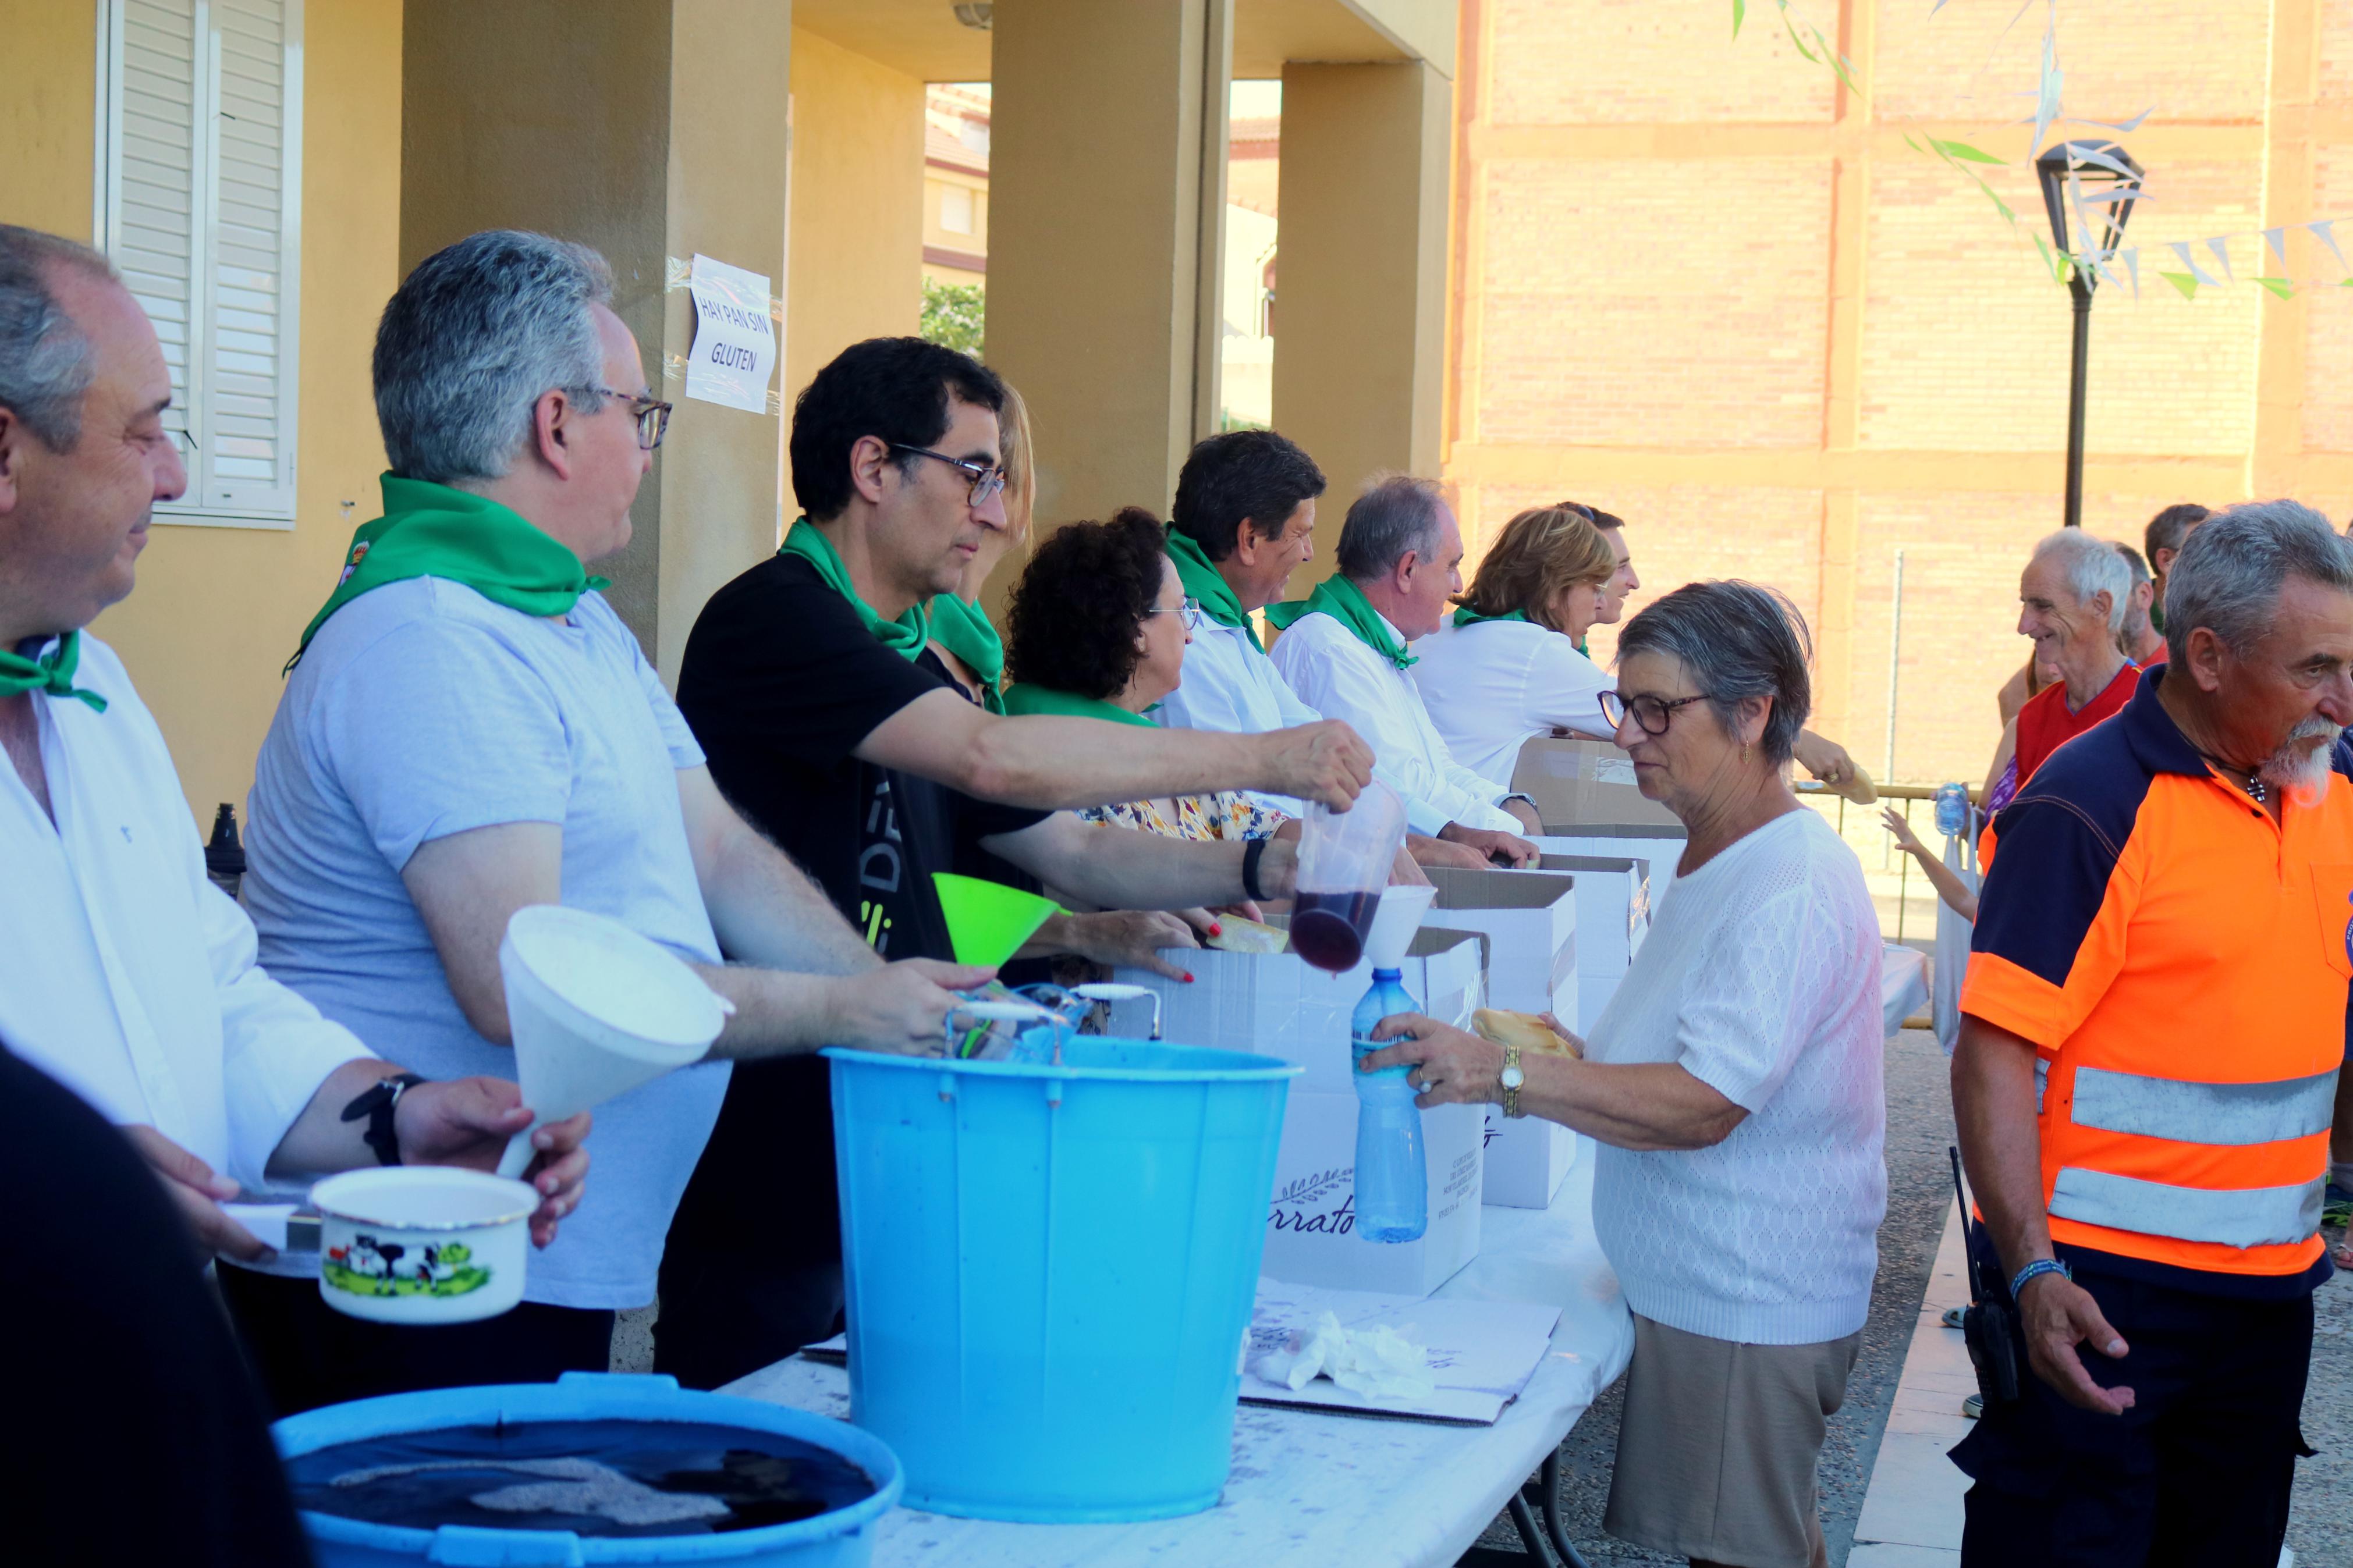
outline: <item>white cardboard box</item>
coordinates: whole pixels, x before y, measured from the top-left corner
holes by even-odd
[[[1558,873],[1432,867],[1425,869],[1438,894],[1422,921],[1423,930],[1449,929],[1481,932],[1490,938],[1486,973],[1487,1005],[1533,1013],[1551,1011],[1565,1017],[1577,1009],[1577,905],[1573,877]]]
[[[1533,839],[1544,855],[1631,858],[1636,863],[1635,906],[1630,912],[1630,956],[1638,952],[1649,926],[1651,911],[1673,878],[1675,867],[1687,844],[1687,832],[1681,825],[1622,824],[1584,824],[1561,834],[1548,834]]]
[[[1429,1183],[1429,1225],[1422,1238],[1409,1244],[1375,1244],[1354,1235],[1353,1179],[1357,1103],[1349,1037],[1353,1009],[1372,983],[1369,964],[1335,976],[1293,956],[1187,950],[1184,957],[1196,980],[1189,985],[1137,970],[1120,969],[1114,978],[1151,988],[1163,998],[1163,1036],[1171,1042],[1258,1052],[1303,1066],[1288,1099],[1261,1272],[1294,1283],[1420,1296],[1429,1294],[1478,1255],[1483,1171],[1482,1107],[1448,1105],[1422,1113]],[[1417,934],[1400,968],[1402,982],[1430,1016],[1464,1028],[1482,1001],[1486,940],[1472,932],[1425,929]],[[1143,1002],[1113,1005],[1111,1031],[1140,1035],[1145,1027]]]
[[[1482,1107],[1456,1104],[1422,1112],[1428,1188],[1428,1225],[1422,1237],[1410,1244],[1369,1243],[1354,1233],[1353,1179],[1358,1103],[1355,1094],[1323,1094],[1293,1089],[1286,1110],[1261,1273],[1289,1282],[1425,1297],[1477,1257],[1482,1179]]]
[[[1570,1026],[1580,1006],[1580,902],[1574,876],[1550,871],[1430,868],[1429,874],[1439,893],[1424,921],[1424,930],[1447,927],[1480,931],[1491,938],[1486,979],[1489,1005],[1530,1013],[1552,1012]],[[1502,1207],[1546,1208],[1576,1158],[1576,1134],[1562,1125],[1537,1118],[1506,1119],[1496,1105],[1485,1110],[1483,1202]]]
[[[1557,1014],[1564,1025],[1581,1035],[1588,1033],[1628,970],[1634,951],[1637,921],[1647,928],[1647,910],[1638,886],[1646,875],[1647,863],[1622,857],[1545,855],[1539,858],[1540,870],[1568,873],[1575,879],[1578,917],[1577,958],[1577,1005],[1575,1016]]]

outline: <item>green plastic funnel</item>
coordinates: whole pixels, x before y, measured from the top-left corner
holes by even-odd
[[[1008,960],[1060,907],[1051,900],[1007,886],[956,874],[934,872],[933,878],[957,963],[995,968]]]

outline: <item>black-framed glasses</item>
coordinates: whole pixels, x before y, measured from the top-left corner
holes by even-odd
[[[1203,609],[1198,600],[1187,595],[1180,605],[1175,607],[1155,606],[1144,612],[1146,616],[1173,614],[1180,616],[1182,625],[1188,633],[1198,630],[1203,619]]]
[[[1690,704],[1707,700],[1708,694],[1703,693],[1670,700],[1643,694],[1629,699],[1614,689],[1599,692],[1598,701],[1601,713],[1614,730],[1622,727],[1630,713],[1642,732],[1655,737],[1666,733],[1674,711]]]
[[[674,405],[643,395],[628,393],[619,389],[600,385],[592,389],[628,404],[637,425],[638,444],[642,450],[649,451],[659,448],[665,436],[667,424]]]
[[[974,507],[981,506],[1002,491],[1007,481],[1007,474],[1003,468],[955,458],[937,451],[907,444],[890,442],[891,449],[928,458],[954,467],[966,475],[970,481],[969,504]]]

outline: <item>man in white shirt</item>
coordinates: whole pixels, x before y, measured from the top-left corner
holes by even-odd
[[[206,881],[199,840],[162,736],[113,653],[80,628],[130,592],[154,503],[184,493],[187,474],[165,416],[172,384],[154,330],[104,258],[73,242],[0,225],[0,858],[13,934],[0,948],[0,1041],[87,1100],[141,1150],[206,1250],[258,1261],[269,1250],[219,1206],[242,1188],[380,1162],[495,1166],[510,1136],[531,1121],[513,1084],[489,1077],[413,1082],[256,966],[256,933],[239,908]],[[543,1246],[580,1198],[586,1116],[533,1133],[544,1155],[533,1234]]]
[[[1168,553],[1202,617],[1186,651],[1181,685],[1147,716],[1164,727],[1253,734],[1315,722],[1324,716],[1297,694],[1265,652],[1249,616],[1280,599],[1293,572],[1312,557],[1316,500],[1327,487],[1324,475],[1303,449],[1272,430],[1241,430],[1213,435],[1195,446],[1180,473],[1168,533]],[[1388,748],[1366,735],[1376,752],[1376,774],[1406,798],[1412,857],[1423,865],[1485,865],[1498,847],[1491,830],[1418,792],[1388,760]],[[1296,817],[1305,809],[1297,799],[1258,795],[1261,805]]]
[[[1464,552],[1459,526],[1433,484],[1402,475],[1377,479],[1349,509],[1337,547],[1337,570],[1305,601],[1276,606],[1268,618],[1285,626],[1271,661],[1301,700],[1356,729],[1411,797],[1431,804],[1448,816],[1450,836],[1477,835],[1476,845],[1492,858],[1508,865],[1527,865],[1537,848],[1518,834],[1542,831],[1534,805],[1453,759],[1407,671],[1415,661],[1407,645],[1436,630],[1462,586],[1459,567]]]

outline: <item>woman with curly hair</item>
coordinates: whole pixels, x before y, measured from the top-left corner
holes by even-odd
[[[1037,548],[1015,591],[1010,610],[1008,663],[1015,682],[1003,695],[1008,714],[1087,716],[1115,723],[1150,725],[1144,713],[1176,689],[1199,608],[1187,595],[1166,549],[1164,526],[1145,509],[1130,507],[1105,521],[1078,521],[1060,529]],[[1212,795],[1142,800],[1091,808],[1078,815],[1092,820],[1190,840],[1273,837],[1291,819],[1259,806],[1237,791]]]
[[[1521,747],[1528,739],[1563,729],[1600,740],[1612,732],[1597,703],[1609,679],[1580,650],[1587,631],[1599,617],[1617,558],[1588,507],[1567,502],[1520,511],[1487,552],[1449,627],[1414,647],[1419,661],[1410,671],[1440,732],[1457,761],[1495,783],[1509,786]]]

